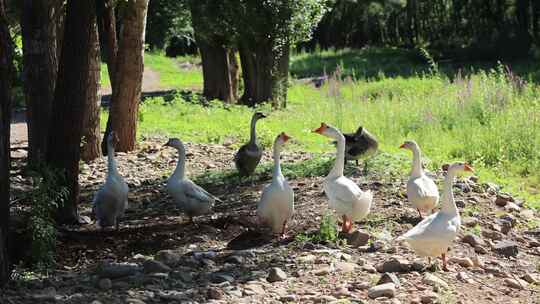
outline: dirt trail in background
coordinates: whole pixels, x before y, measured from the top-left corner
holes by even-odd
[[[26,147],[28,139],[27,136],[27,132],[26,115],[24,111],[14,113],[12,118],[11,129],[11,138],[10,142],[12,147]],[[151,68],[145,68],[143,76],[142,92],[152,92],[161,90],[165,89],[160,86],[159,78],[159,73],[150,69]],[[105,86],[100,89],[100,95],[110,95],[112,91],[110,86]],[[21,157],[20,153],[24,153],[21,151],[17,152],[15,151],[14,157]]]

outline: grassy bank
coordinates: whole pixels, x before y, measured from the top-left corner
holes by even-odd
[[[319,152],[327,152],[335,150],[326,138],[314,135],[310,131],[324,121],[337,126],[348,132],[355,130],[360,124],[366,127],[380,139],[382,152],[378,167],[382,170],[396,168],[406,173],[409,167],[409,155],[396,147],[406,139],[415,139],[422,147],[426,157],[432,161],[428,165],[433,168],[451,160],[466,160],[474,165],[482,181],[493,181],[505,186],[505,190],[517,193],[535,207],[540,207],[539,185],[540,179],[540,91],[536,85],[523,82],[518,76],[501,66],[491,70],[480,70],[468,76],[447,77],[445,73],[433,74],[420,74],[429,70],[429,66],[418,66],[421,70],[388,78],[385,73],[379,72],[376,79],[359,77],[354,80],[350,77],[335,77],[320,88],[307,84],[295,83],[290,87],[288,109],[276,111],[258,125],[258,133],[264,145],[269,147],[275,135],[284,130],[296,139],[291,149]],[[239,145],[248,139],[248,125],[252,110],[238,106],[228,106],[215,101],[209,108],[178,97],[171,103],[158,98],[147,102],[141,107],[140,122],[140,134],[160,134],[179,137],[187,141],[216,143],[231,142]],[[292,60],[292,72],[300,73],[296,62],[307,58],[297,57]],[[301,75],[310,75],[318,69],[308,64],[304,70],[313,69]],[[348,68],[344,63],[344,75]],[[260,110],[271,111],[264,106]]]

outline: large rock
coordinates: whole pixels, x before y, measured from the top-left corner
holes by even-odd
[[[510,257],[517,256],[518,254],[518,244],[512,241],[505,240],[496,243],[493,248],[493,250],[497,253],[506,257]]]
[[[395,291],[396,287],[395,287],[394,283],[384,283],[386,284],[378,285],[373,287],[368,290],[368,297],[373,299],[381,297],[393,298],[395,295]]]
[[[474,234],[467,234],[462,238],[462,242],[466,243],[472,246],[472,247],[483,246],[486,244],[482,238]]]
[[[123,277],[130,276],[134,275],[142,271],[142,267],[137,264],[133,263],[106,263],[101,264],[97,269],[96,274],[101,278],[109,278],[111,279]]]
[[[144,271],[146,273],[169,273],[171,270],[171,268],[165,264],[159,261],[153,260],[148,260],[143,263]]]
[[[267,281],[272,283],[274,282],[283,281],[287,279],[287,275],[284,271],[279,268],[275,267],[270,269],[269,274],[267,278]]]

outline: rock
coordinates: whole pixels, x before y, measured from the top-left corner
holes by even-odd
[[[235,281],[234,277],[231,276],[231,275],[224,273],[213,273],[210,278],[211,282],[218,284],[220,283],[227,282],[231,283]]]
[[[290,302],[297,302],[297,296],[293,294],[288,294],[290,295],[287,295],[280,297],[280,301],[283,302],[287,303]]]
[[[520,216],[525,219],[533,219],[535,217],[534,212],[532,209],[525,209],[520,212]]]
[[[281,281],[283,281],[287,279],[287,275],[282,269],[275,267],[270,269],[267,279],[267,281],[271,283]]]
[[[349,290],[347,288],[343,287],[339,287],[331,294],[334,296],[338,298],[345,298],[350,296],[351,294]]]
[[[191,273],[190,272],[182,271],[173,271],[170,275],[171,277],[175,279],[179,279],[185,283],[190,283],[193,281],[193,277]]]
[[[369,273],[376,273],[377,271],[377,270],[373,265],[369,264],[366,264],[362,266],[362,270],[363,270]]]
[[[461,271],[463,272],[458,272],[457,276],[456,276],[458,280],[459,280],[469,283],[471,281],[469,275],[465,272]]]
[[[244,286],[244,287],[246,291],[250,291],[253,294],[258,294],[260,295],[265,294],[265,290],[264,289],[260,284],[255,284],[249,284]]]
[[[423,262],[418,260],[414,261],[413,262],[411,265],[412,270],[415,271],[421,272],[421,271],[425,270],[426,266],[427,265]]]
[[[539,281],[538,277],[533,275],[534,274],[527,273],[521,278],[525,281],[531,284],[538,284],[539,282]]]
[[[140,266],[134,263],[104,263],[97,267],[97,275],[102,278],[108,278],[112,279],[134,275],[141,271],[142,269]]]
[[[218,288],[217,288],[212,287],[207,290],[207,295],[209,299],[219,300],[223,298],[224,294],[222,290]]]
[[[332,273],[332,268],[329,266],[323,266],[325,267],[321,267],[313,271],[313,274],[319,276],[323,276],[328,275],[331,271]]]
[[[159,261],[153,260],[148,260],[143,263],[144,273],[168,273],[172,270],[170,267],[163,263]]]
[[[435,293],[431,292],[421,296],[420,301],[423,304],[429,304],[436,303],[438,299],[438,295]]]
[[[485,247],[481,246],[475,246],[474,249],[476,253],[483,254],[487,254],[488,252],[488,251]]]
[[[502,193],[498,193],[496,197],[494,201],[494,202],[497,206],[504,207],[506,206],[508,202],[513,202],[514,200],[510,195]]]
[[[334,303],[338,300],[335,297],[327,295],[321,295],[321,296],[314,298],[313,301],[315,303]]]
[[[519,212],[521,209],[518,205],[512,202],[508,202],[504,207],[505,210],[509,212]]]
[[[359,230],[357,230],[347,236],[347,242],[350,246],[354,247],[358,247],[362,246],[367,245],[370,238],[370,237],[369,233]]]
[[[430,273],[426,273],[424,276],[422,281],[423,283],[434,287],[443,288],[445,289],[448,288],[448,284],[444,281],[438,277]]]
[[[496,243],[493,248],[493,250],[497,253],[506,257],[510,257],[519,255],[518,254],[518,244],[512,241],[505,240]]]
[[[179,253],[172,250],[161,250],[157,252],[155,259],[169,266],[169,267],[173,267],[180,263],[182,257]]]
[[[462,257],[453,257],[449,259],[450,264],[451,263],[457,264],[459,265],[466,268],[472,267],[474,266],[473,262],[470,258]]]
[[[358,265],[354,263],[344,262],[336,262],[334,265],[335,269],[341,272],[347,272],[345,273],[352,272],[353,272],[357,266]]]
[[[214,251],[209,250],[211,251],[206,251],[194,252],[193,254],[194,258],[198,260],[207,259],[212,259],[216,257],[217,255],[218,254]]]
[[[387,272],[383,274],[377,283],[377,285],[379,285],[387,283],[392,283],[396,286],[395,287],[399,289],[401,286],[400,281],[396,274]]]
[[[126,304],[146,304],[145,302],[139,299],[135,298],[127,298],[126,300]]]
[[[485,246],[485,243],[482,238],[474,234],[467,234],[462,238],[462,242],[466,243],[472,246],[472,247],[481,246]]]
[[[485,237],[494,240],[502,240],[504,236],[503,235],[503,234],[497,231],[491,230],[484,230],[480,233]]]
[[[465,205],[465,201],[461,200],[455,200],[455,203],[458,208],[464,208],[466,204]]]
[[[395,292],[396,286],[392,283],[384,283],[386,284],[378,285],[373,287],[368,290],[368,297],[373,299],[381,297],[393,298],[395,296]]]
[[[525,288],[528,284],[528,283],[520,279],[517,279],[505,278],[504,281],[507,286],[511,288],[520,289],[521,289]]]
[[[242,264],[244,262],[244,258],[240,256],[236,255],[232,255],[228,257],[225,260],[226,263],[237,264]]]
[[[407,260],[396,258],[394,257],[376,266],[377,271],[382,272],[407,272],[411,270],[412,266]]]
[[[112,288],[112,281],[108,278],[103,278],[98,281],[98,287],[103,290],[108,290]]]
[[[475,217],[466,217],[462,219],[462,224],[467,227],[473,227],[479,224],[479,219]]]

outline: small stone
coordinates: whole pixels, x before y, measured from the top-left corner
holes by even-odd
[[[512,202],[508,202],[504,207],[505,210],[511,212],[519,212],[521,209],[518,205]]]
[[[97,300],[95,300],[90,303],[92,304],[103,304],[103,303]],[[128,304],[132,304],[130,303],[128,302]]]
[[[232,255],[228,257],[225,260],[226,263],[237,264],[242,264],[244,262],[244,258],[240,256],[236,255]]]
[[[506,206],[508,202],[513,202],[514,200],[511,196],[503,193],[499,193],[496,197],[494,201],[496,205],[502,207]]]
[[[511,288],[519,289],[523,289],[524,288],[528,285],[527,282],[524,281],[520,279],[517,279],[505,278],[504,281],[507,286]]]
[[[474,249],[476,253],[483,254],[487,254],[488,252],[488,251],[485,247],[481,246],[475,246]]]
[[[172,250],[161,250],[157,252],[156,256],[156,260],[157,260],[169,266],[169,267],[173,267],[180,263],[182,257],[179,253]]]
[[[435,293],[431,292],[421,296],[420,301],[423,304],[429,304],[436,303],[437,299],[438,301],[438,295]]]
[[[387,283],[392,283],[396,286],[395,287],[399,289],[401,286],[400,281],[396,274],[387,272],[383,274],[377,283],[377,285],[379,285]]]
[[[253,293],[254,294],[265,294],[265,290],[263,288],[260,284],[249,284],[244,286],[245,289]]]
[[[141,271],[141,267],[134,263],[104,263],[97,267],[97,275],[102,278],[108,278],[112,279],[134,275]]]
[[[212,282],[217,284],[227,282],[231,283],[234,282],[235,279],[231,275],[223,273],[214,273],[213,275],[212,273],[211,280]]]
[[[112,288],[112,281],[108,278],[103,278],[98,281],[98,287],[103,290],[108,290]]]
[[[425,270],[426,266],[427,265],[423,262],[418,260],[414,261],[413,262],[411,265],[412,270],[415,271],[421,272],[421,271]]]
[[[320,268],[313,271],[313,274],[319,276],[324,276],[329,274],[332,270],[332,268],[328,266],[323,266],[325,267],[320,267]]]
[[[464,208],[466,204],[465,205],[465,201],[461,200],[455,200],[455,203],[458,208]]]
[[[321,296],[314,298],[313,301],[315,303],[333,303],[337,301],[337,299],[335,297],[327,295],[321,295]]]
[[[529,273],[527,273],[521,278],[525,281],[531,284],[538,284],[539,282],[538,277],[535,276]]]
[[[371,264],[366,264],[362,266],[362,270],[363,270],[369,273],[376,273],[377,271],[377,269]]]
[[[411,265],[407,260],[396,258],[392,258],[376,266],[377,271],[382,272],[407,272],[411,270]]]
[[[370,238],[370,234],[364,231],[357,230],[347,236],[347,242],[350,246],[354,247],[358,247],[367,245]]]
[[[207,294],[208,298],[216,300],[218,300],[222,299],[224,295],[223,292],[218,288],[214,288],[212,287],[207,290]]]
[[[534,212],[532,209],[525,209],[521,211],[520,214],[521,217],[527,219],[533,219],[535,217]]]
[[[368,290],[368,297],[373,299],[381,297],[393,298],[395,296],[395,292],[396,286],[392,283],[384,283],[386,284],[378,285],[373,287]]]
[[[426,273],[423,278],[422,282],[425,284],[435,287],[444,288],[448,288],[448,284],[444,281],[438,277],[430,273]]]
[[[492,249],[497,253],[506,257],[518,256],[518,246],[516,242],[506,240],[504,241],[497,242]]]
[[[287,295],[280,297],[280,301],[283,302],[287,303],[290,302],[296,302],[297,300],[297,296],[293,294],[288,294],[290,295]]]
[[[343,287],[338,287],[332,294],[332,295],[338,298],[340,298],[349,297],[351,293],[350,292],[347,288]]]
[[[159,261],[155,260],[148,260],[143,263],[144,272],[147,273],[167,273],[171,271],[171,268],[165,264]]]
[[[478,236],[474,234],[467,234],[462,238],[462,242],[466,243],[472,246],[472,247],[481,246],[485,246],[485,242]]]
[[[457,277],[457,279],[462,281],[465,282],[470,283],[471,281],[471,280],[468,274],[467,273],[462,271],[463,272],[458,272]]]
[[[269,274],[267,278],[267,281],[271,283],[281,281],[283,281],[287,279],[287,275],[282,269],[275,267],[270,269]]]
[[[344,273],[352,272],[354,271],[358,264],[346,262],[336,262],[334,265],[335,269],[341,272],[346,272]]]
[[[502,240],[504,236],[503,234],[497,231],[491,230],[483,230],[482,232],[482,236],[483,236],[490,239],[495,240]]]
[[[473,261],[469,258],[453,257],[449,259],[450,264],[451,263],[457,264],[459,265],[466,268],[472,267],[474,266]]]
[[[466,217],[462,219],[462,224],[467,227],[473,227],[477,225],[479,223],[479,219],[475,217]]]

